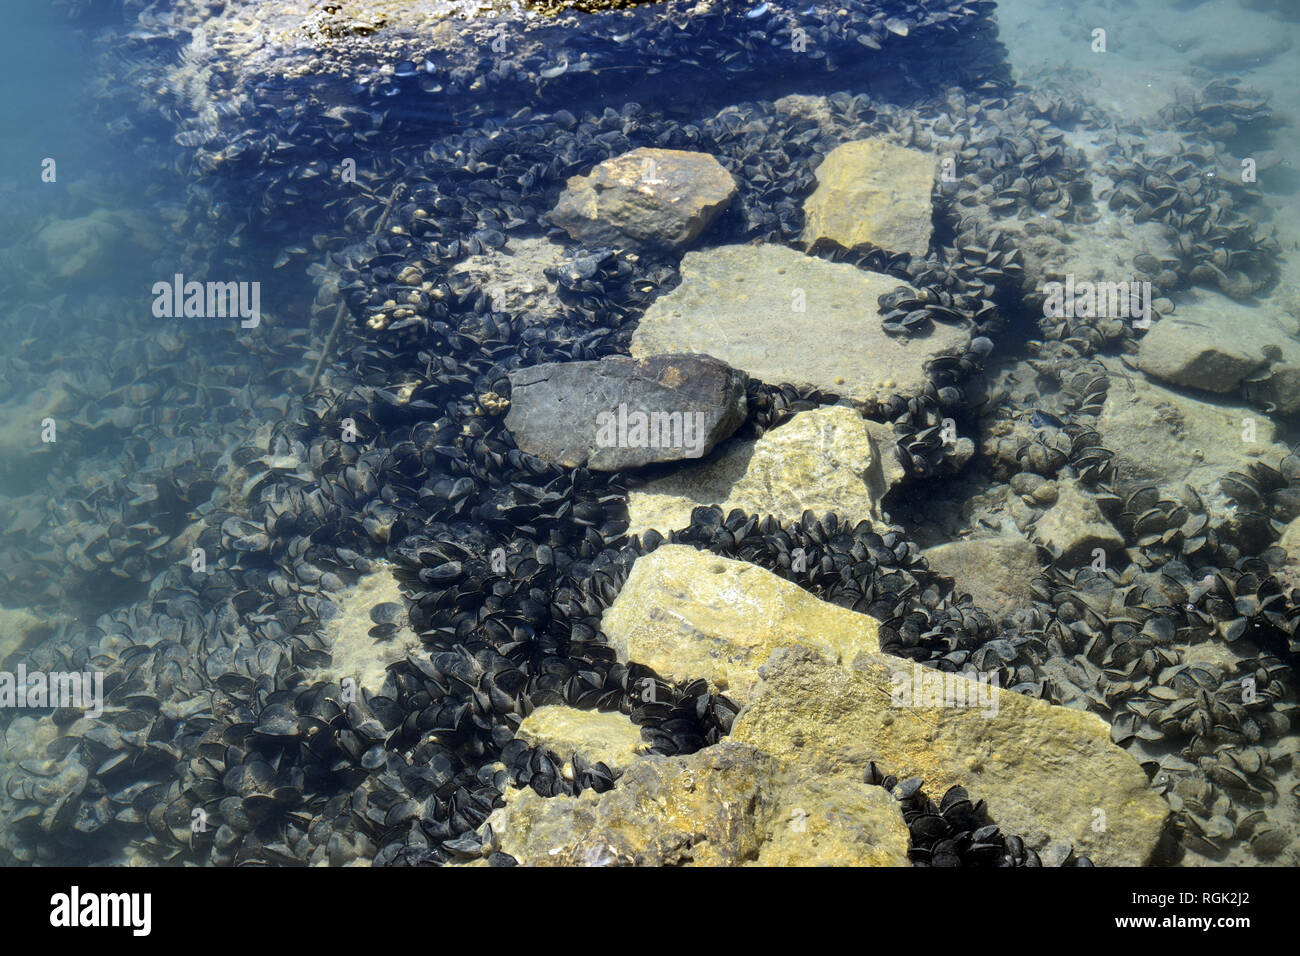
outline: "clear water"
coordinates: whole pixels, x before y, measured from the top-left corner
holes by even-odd
[[[385,157],[382,135],[366,147],[360,175],[372,195],[360,226],[345,235],[337,208],[296,206],[293,220],[278,219],[267,178],[228,178],[196,168],[192,151],[175,143],[178,98],[158,93],[163,69],[123,38],[114,57],[104,29],[162,31],[158,23],[127,24],[112,10],[102,18],[74,20],[38,0],[9,0],[0,46],[6,93],[0,104],[0,473],[0,666],[58,661],[56,643],[111,614],[150,613],[151,581],[143,541],[187,565],[212,513],[237,510],[228,498],[215,510],[203,492],[248,478],[229,455],[245,442],[270,457],[295,454],[288,446],[267,448],[267,435],[309,405],[337,400],[328,390],[313,397],[309,387],[340,297],[317,284],[335,268],[328,255],[371,234],[401,169]],[[1023,82],[1016,96],[1059,81],[1135,132],[1183,86],[1194,88],[1230,75],[1270,96],[1274,119],[1252,218],[1275,230],[1281,255],[1277,280],[1244,308],[1264,311],[1300,339],[1300,197],[1294,159],[1300,132],[1294,97],[1300,22],[1281,5],[1224,3],[1052,4],[1030,0],[1003,0],[997,15],[1010,64]],[[1295,781],[1289,762],[1296,736],[1284,732],[1273,737],[1275,796],[1235,795],[1227,808],[1234,823],[1260,808],[1286,837],[1271,856],[1238,839],[1216,854],[1189,847],[1184,864],[1295,864],[1300,845]],[[156,285],[177,275],[260,285],[257,324],[241,328],[238,318],[159,317]],[[48,709],[0,716],[11,738],[3,774],[54,736]],[[215,651],[222,625],[171,603],[149,633],[152,641],[177,639],[188,625],[209,629],[204,647]],[[133,860],[141,833],[128,827],[109,840],[93,839],[95,863]],[[327,385],[333,368],[353,367],[361,338],[347,315],[342,337],[325,362]],[[446,131],[442,110],[423,115],[404,101],[392,108],[432,138]],[[944,538],[924,526],[925,493],[895,509],[917,522],[910,531],[925,545]],[[0,862],[31,862],[18,851],[31,818],[15,822]],[[1276,413],[1268,423],[1281,443],[1296,440],[1295,415]],[[146,474],[170,473],[187,495],[178,499]],[[300,151],[283,161],[286,170],[322,160]],[[1106,29],[1109,52],[1090,50],[1096,28]],[[1211,403],[1229,400],[1213,389],[1191,393]],[[341,88],[339,102],[355,106],[362,97]],[[749,26],[738,7],[734,30],[740,37]],[[1281,677],[1294,708],[1294,673]],[[28,752],[20,737],[47,734]],[[724,78],[711,92],[726,103]],[[369,385],[384,384],[371,364]],[[162,61],[184,56],[180,43]],[[1204,816],[1224,817],[1222,804]],[[92,667],[83,657],[65,665]]]

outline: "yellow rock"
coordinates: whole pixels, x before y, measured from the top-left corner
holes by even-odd
[[[642,757],[631,766],[614,789],[601,795],[589,790],[576,797],[542,798],[529,788],[507,792],[504,805],[488,818],[499,850],[514,856],[521,864],[534,866],[703,865],[817,866],[822,865],[907,866],[908,833],[897,803],[881,788],[843,779],[799,781],[777,772],[777,760],[749,746],[725,741],[686,757]]]
[[[689,526],[692,509],[702,505],[719,505],[725,514],[736,507],[755,515],[774,515],[798,520],[806,509],[820,515],[833,512],[852,522],[879,517],[878,502],[905,474],[894,450],[894,436],[890,427],[867,420],[850,408],[831,406],[803,412],[754,441],[729,441],[706,461],[681,468],[628,493],[629,534],[642,534],[651,527],[663,533]]]
[[[614,789],[600,795],[589,789],[578,796],[540,797],[530,789],[509,791],[505,806],[493,812],[487,821],[500,840],[499,848],[526,865],[574,866],[627,865],[727,865],[756,857],[773,807],[763,790],[774,781],[772,759],[750,747],[724,742],[686,757],[645,757],[631,766]]]
[[[1100,717],[985,685],[982,689],[961,675],[943,675],[973,706],[955,706],[955,695],[937,706],[916,706],[930,701],[904,696],[901,688],[940,673],[888,655],[866,653],[849,667],[829,663],[804,647],[783,651],[769,662],[752,703],[737,717],[730,739],[759,748],[808,777],[835,775],[859,779],[869,760],[901,779],[921,775],[926,794],[937,800],[948,787],[959,784],[987,803],[989,812],[1005,833],[1021,835],[1035,849],[1052,841],[1069,841],[1077,854],[1089,856],[1096,865],[1144,865],[1156,846],[1170,808],[1151,788],[1137,760],[1110,742],[1109,727]]]
[[[645,749],[638,726],[622,713],[586,711],[561,705],[550,705],[537,708],[523,720],[515,735],[533,746],[545,746],[567,762],[575,752],[590,764],[601,762],[617,773],[629,764]]]
[[[706,677],[715,689],[721,676],[728,684],[727,696],[739,703],[747,701],[758,677],[758,669],[775,649],[802,642],[819,650],[830,659],[849,661],[863,651],[879,651],[876,619],[822,601],[795,584],[754,565],[717,556],[683,545],[665,545],[636,561],[618,597],[603,615],[602,629],[611,640],[620,661],[641,663],[669,681]]]
[[[842,778],[830,778],[791,782],[779,790],[774,818],[756,860],[746,865],[771,866],[910,866],[907,851],[910,837],[897,801],[881,787]]]
[[[805,203],[805,227],[803,238],[808,244],[825,237],[848,247],[868,242],[891,252],[925,256],[932,232],[931,194],[937,158],[932,155],[873,139],[846,143],[829,153],[816,172],[818,187]]]

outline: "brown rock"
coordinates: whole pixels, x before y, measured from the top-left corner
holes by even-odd
[[[897,146],[881,140],[874,139],[845,143],[828,154],[816,172],[818,187],[805,203],[804,242],[827,238],[849,248],[867,242],[893,253],[906,253],[923,258],[927,253],[932,231],[932,206],[931,201],[937,158],[930,154]]]
[[[677,150],[641,148],[598,164],[587,174],[571,178],[549,218],[576,239],[587,244],[640,249],[680,249],[692,243],[730,203],[737,189],[732,176],[711,155]]]

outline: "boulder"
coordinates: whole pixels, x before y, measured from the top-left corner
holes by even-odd
[[[997,536],[957,540],[925,549],[920,553],[936,573],[954,578],[956,591],[970,594],[978,606],[997,619],[1023,608],[1030,606],[1034,598],[1029,586],[1034,577],[1042,570],[1036,546],[1014,533]]]
[[[505,423],[521,451],[566,467],[610,471],[703,456],[744,422],[747,412],[744,375],[710,356],[678,354],[635,359],[616,356],[597,361],[550,363],[510,372],[511,404]]]
[[[693,508],[704,505],[719,505],[725,514],[735,507],[755,515],[771,515],[798,520],[806,509],[818,514],[833,512],[852,523],[880,517],[879,502],[905,475],[895,452],[892,428],[866,419],[850,408],[831,406],[803,412],[754,441],[730,440],[706,461],[679,469],[628,493],[629,534],[642,534],[651,527],[663,534],[688,526]]]
[[[1058,482],[1058,499],[1034,525],[1034,533],[1038,540],[1053,553],[1061,564],[1090,563],[1093,559],[1095,550],[1100,549],[1111,557],[1125,548],[1123,537],[1102,514],[1094,498],[1074,481]]]
[[[617,598],[603,615],[602,630],[609,638],[620,661],[640,663],[670,682],[705,677],[714,688],[742,705],[751,694],[761,666],[775,649],[802,642],[819,649],[831,660],[850,660],[862,651],[879,651],[876,619],[824,602],[795,584],[747,562],[720,557],[685,545],[665,545],[637,559]]]
[[[932,195],[938,158],[931,154],[894,145],[879,138],[846,143],[831,151],[816,170],[818,186],[804,204],[805,222],[803,240],[810,244],[820,239],[832,240],[847,248],[866,242],[892,252],[924,257],[928,251],[932,230]]]
[[[690,245],[726,209],[737,191],[732,175],[710,154],[667,149],[639,148],[596,165],[588,174],[571,177],[549,219],[583,244],[647,250],[678,250]]]
[[[1252,393],[1288,414],[1300,408],[1300,389],[1296,370],[1300,365],[1300,345],[1276,315],[1266,307],[1243,305],[1217,292],[1198,290],[1178,305],[1176,314],[1161,318],[1141,340],[1136,363],[1147,374],[1166,383],[1220,393],[1236,391],[1245,379],[1274,365],[1276,372],[1265,381],[1251,385]]]
[[[685,757],[643,757],[631,765],[612,791],[543,798],[530,789],[510,790],[488,820],[499,848],[525,865],[758,866],[907,866],[908,833],[897,803],[884,789],[848,779],[803,780],[778,772],[778,762],[753,747],[726,741]]]
[[[1129,372],[1117,360],[1105,360],[1111,383],[1097,426],[1104,446],[1122,457],[1121,475],[1156,482],[1169,494],[1178,495],[1186,483],[1207,500],[1220,498],[1219,478],[1230,471],[1248,472],[1249,464],[1258,460],[1275,467],[1290,449],[1274,440],[1275,426],[1264,413],[1245,405],[1202,401],[1177,393]]]
[[[505,806],[492,812],[487,822],[499,839],[499,850],[515,857],[521,864],[550,866],[667,865],[729,866],[756,857],[775,807],[765,790],[775,782],[774,760],[754,748],[727,741],[685,757],[645,757],[629,767],[614,789],[599,794],[589,789],[576,796],[541,797],[531,788],[507,792]]]
[[[637,357],[678,352],[708,353],[765,382],[810,385],[869,405],[884,402],[895,394],[910,397],[920,394],[929,382],[924,367],[937,356],[963,352],[970,340],[968,330],[939,322],[925,335],[892,337],[883,332],[878,298],[905,284],[891,276],[866,271],[844,263],[832,263],[777,245],[732,245],[687,253],[681,264],[681,284],[651,303],[633,335],[630,352]]]
[[[900,779],[922,776],[926,793],[937,800],[950,785],[966,786],[973,798],[986,800],[989,814],[1005,833],[1022,835],[1035,850],[1067,841],[1098,865],[1135,866],[1147,863],[1157,844],[1170,807],[1150,786],[1138,760],[1111,742],[1109,725],[1094,713],[1066,708],[882,654],[863,654],[850,667],[831,664],[806,646],[778,651],[765,667],[754,698],[735,720],[730,740],[758,748],[809,780],[834,776],[860,780],[869,760]],[[928,692],[906,695],[899,690],[919,681],[941,681],[949,690],[931,704]],[[961,706],[961,701],[978,701],[978,706]]]
[[[645,749],[638,726],[622,713],[582,710],[562,705],[545,705],[535,709],[522,721],[515,735],[534,747],[545,747],[567,762],[575,753],[588,764],[602,762],[616,773],[627,766]]]

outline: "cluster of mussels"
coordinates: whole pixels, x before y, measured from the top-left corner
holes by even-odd
[[[908,856],[915,866],[954,867],[1042,867],[1044,862],[1035,850],[1026,846],[1021,836],[1002,834],[1000,827],[991,820],[983,799],[972,802],[966,789],[958,785],[947,788],[938,805],[924,793],[922,777],[913,777],[900,782],[895,775],[885,775],[874,763],[869,763],[864,779],[867,784],[882,786],[899,801],[910,838]],[[1076,856],[1071,848],[1048,865],[1089,867],[1093,865],[1087,856]]]

